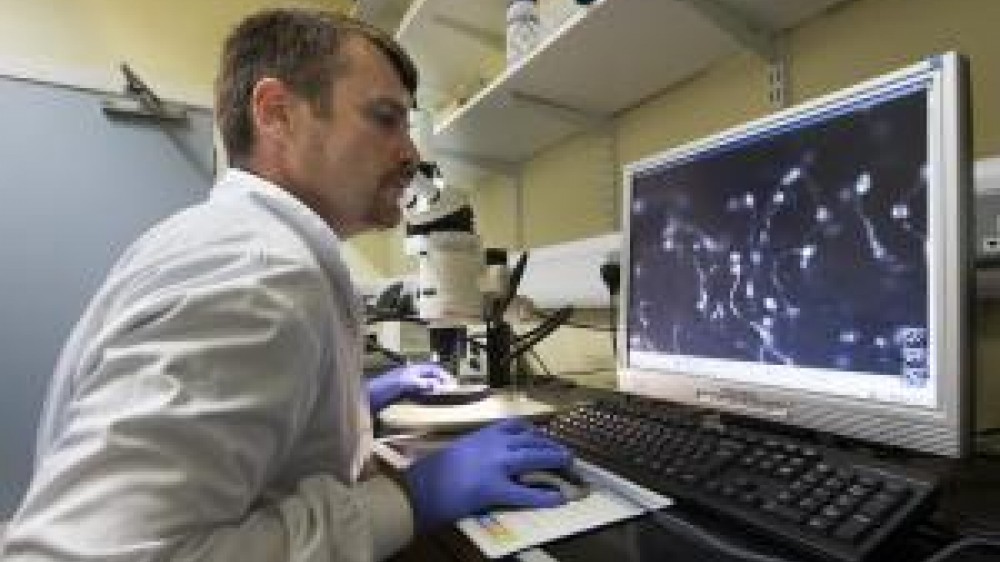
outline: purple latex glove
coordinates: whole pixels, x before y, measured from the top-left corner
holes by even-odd
[[[405,472],[404,479],[409,490],[418,529],[425,530],[485,511],[493,506],[524,507],[553,507],[566,502],[560,492],[525,486],[514,479],[526,471],[567,468],[572,463],[572,455],[567,448],[541,434],[530,424],[520,419],[506,419],[460,438],[447,447],[419,460]]]
[[[367,389],[370,405],[373,412],[377,412],[402,398],[431,392],[439,386],[455,384],[454,377],[439,365],[432,363],[415,363],[399,366],[389,370],[382,374],[367,381]]]

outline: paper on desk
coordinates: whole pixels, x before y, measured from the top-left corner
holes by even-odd
[[[498,558],[561,538],[637,516],[649,511],[663,508],[672,504],[671,500],[589,463],[576,459],[573,469],[579,477],[591,485],[591,491],[588,497],[553,508],[524,510],[497,510],[480,516],[467,518],[459,521],[458,526],[488,558]]]

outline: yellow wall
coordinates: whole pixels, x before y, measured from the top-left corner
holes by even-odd
[[[327,9],[343,9],[350,0],[298,0],[293,2],[269,0],[0,0],[0,72],[108,89],[119,89],[123,86],[117,64],[127,61],[162,97],[207,106],[211,105],[211,91],[222,41],[232,26],[245,15],[265,7],[296,5]]]

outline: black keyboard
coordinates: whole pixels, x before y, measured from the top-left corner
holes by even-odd
[[[554,416],[542,430],[575,450],[580,456],[673,499],[680,505],[689,504],[733,520],[793,549],[824,559],[848,562],[864,561],[890,538],[931,508],[938,484],[935,478],[897,465],[887,464],[857,452],[817,445],[802,437],[772,430],[752,421],[637,397],[618,397],[577,406]]]

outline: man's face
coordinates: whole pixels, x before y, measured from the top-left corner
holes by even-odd
[[[321,115],[304,100],[297,104],[293,114],[293,125],[288,147],[289,180],[297,194],[343,237],[374,228],[389,228],[399,223],[401,216],[399,200],[420,157],[409,135],[408,112],[412,99],[388,58],[375,46],[362,37],[352,37],[342,46],[346,69],[333,83],[328,99],[329,115]]]

